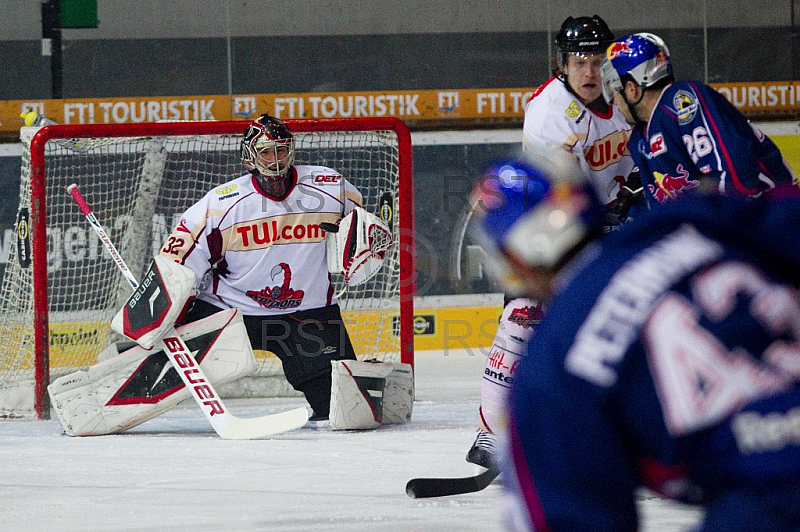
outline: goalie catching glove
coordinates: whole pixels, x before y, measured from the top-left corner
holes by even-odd
[[[345,282],[350,286],[355,286],[366,282],[376,274],[382,265],[384,260],[386,251],[391,247],[393,240],[390,230],[382,220],[360,207],[356,207],[340,221],[338,225],[325,223],[320,226],[327,232],[327,255],[329,272],[344,274]]]

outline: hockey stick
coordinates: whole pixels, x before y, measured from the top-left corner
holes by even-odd
[[[483,490],[499,475],[499,469],[495,468],[491,468],[474,476],[458,478],[416,478],[409,481],[406,486],[406,493],[413,498],[429,498],[471,493]]]
[[[262,438],[302,427],[308,421],[308,411],[303,407],[280,413],[256,418],[240,418],[231,414],[195,359],[190,350],[174,328],[169,329],[159,344],[208,420],[222,439],[255,439]],[[80,192],[77,185],[73,183],[67,187],[67,191],[73,198],[134,291],[138,288],[139,284],[125,263]]]

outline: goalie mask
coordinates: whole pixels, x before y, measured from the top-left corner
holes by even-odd
[[[486,171],[476,186],[472,196],[473,215],[470,228],[472,238],[486,251],[488,260],[486,266],[489,274],[503,286],[507,293],[518,295],[530,293],[519,270],[556,272],[579,247],[600,232],[604,219],[603,209],[590,183],[582,173],[574,157],[560,149],[538,146],[525,151],[518,159],[501,160]]]
[[[265,177],[274,179],[282,177],[292,165],[294,160],[294,138],[286,124],[280,120],[265,114],[250,124],[244,135],[241,145],[242,162],[248,169]]]

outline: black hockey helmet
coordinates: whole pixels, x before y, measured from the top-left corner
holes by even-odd
[[[242,163],[252,171],[256,171],[262,175],[269,177],[278,177],[284,175],[289,167],[294,163],[294,136],[284,122],[265,113],[250,124],[244,133],[241,145],[241,151]],[[265,164],[263,161],[259,161],[259,155],[268,150],[274,150],[275,156],[272,163]],[[285,150],[278,151],[283,146]]]
[[[587,52],[604,53],[609,45],[614,41],[615,37],[601,17],[596,14],[592,17],[569,17],[564,21],[555,38],[555,43],[561,53],[574,53]]]

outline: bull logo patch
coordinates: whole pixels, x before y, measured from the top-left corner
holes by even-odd
[[[690,179],[689,173],[683,166],[679,164],[676,170],[676,176],[672,176],[668,174],[662,174],[658,172],[653,172],[656,183],[655,187],[648,185],[648,186],[656,200],[663,203],[669,199],[675,198],[684,192],[697,187],[700,183],[696,180]]]

